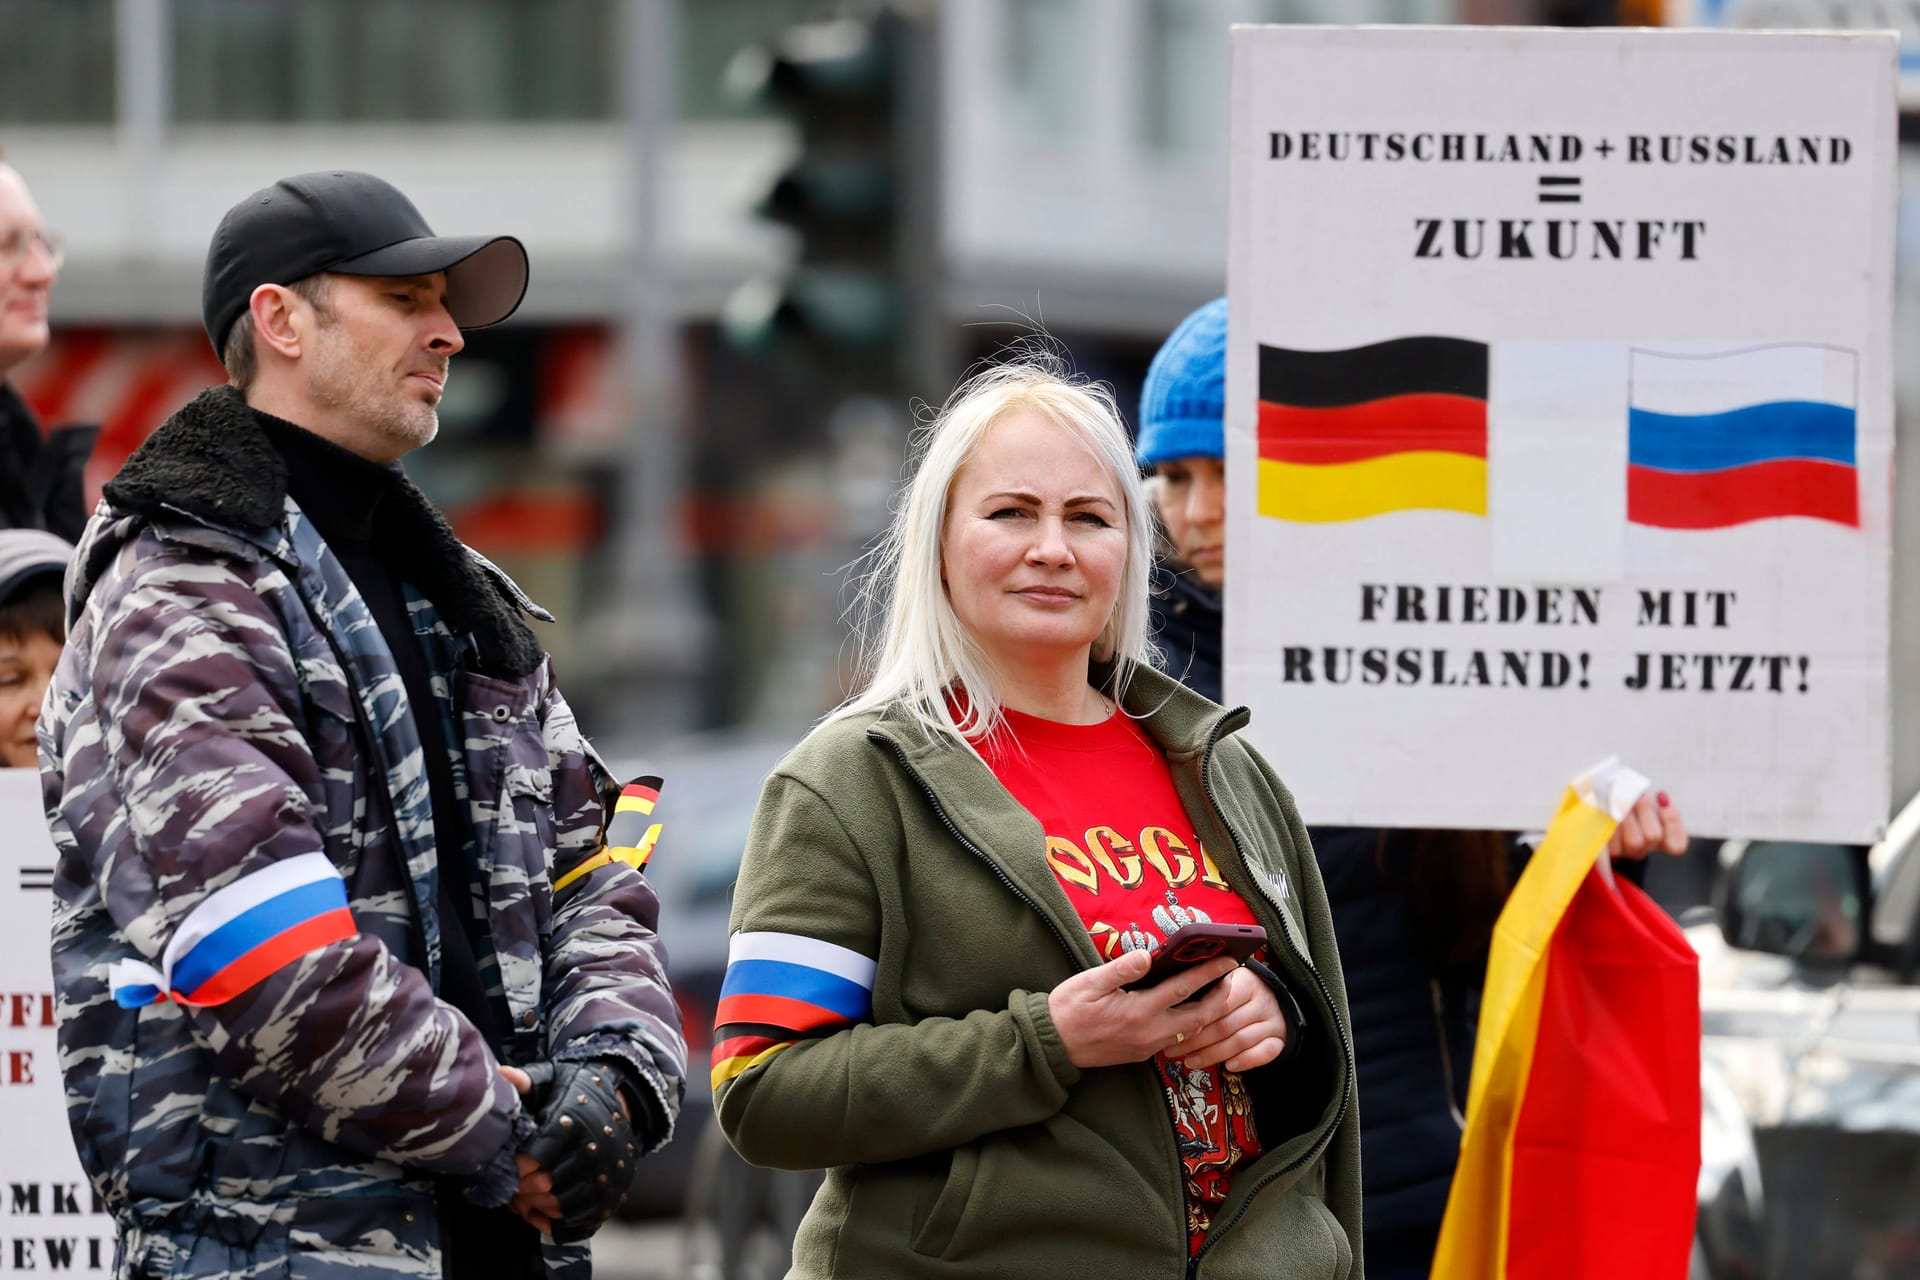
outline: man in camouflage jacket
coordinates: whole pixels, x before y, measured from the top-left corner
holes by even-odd
[[[658,902],[638,870],[608,859],[555,892],[553,886],[596,851],[617,788],[579,729],[522,614],[550,620],[492,565],[467,549],[395,467],[378,534],[400,577],[437,706],[411,705],[395,651],[340,558],[290,494],[289,462],[238,388],[204,393],[156,432],[114,480],[85,533],[68,586],[71,635],[40,729],[47,812],[60,855],[53,937],[62,1072],[82,1162],[118,1221],[121,1276],[441,1276],[449,1186],[480,1207],[522,1203],[533,1120],[503,1065],[606,1063],[634,1104],[633,1130],[648,1151],[668,1140],[681,1095],[686,1052],[654,929]],[[437,716],[451,762],[492,1039],[441,994],[446,931],[436,824],[420,723]],[[323,881],[283,895],[343,892],[342,907],[319,911],[237,961],[245,990],[184,992],[210,944],[176,955],[216,907],[236,921],[298,867]],[[456,264],[402,307],[432,308],[439,279],[456,323],[482,323]],[[535,1274],[584,1276],[587,1247],[546,1242],[532,1255]],[[125,977],[143,965],[172,996],[139,1005]],[[210,259],[209,328],[220,348],[232,321],[215,314]],[[348,278],[355,307],[387,285]],[[459,336],[439,337],[440,377]],[[437,403],[437,389],[407,378],[408,391]]]

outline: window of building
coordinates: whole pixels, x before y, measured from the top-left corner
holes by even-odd
[[[679,15],[681,53],[678,92],[682,117],[690,119],[742,118],[763,114],[763,108],[735,100],[722,89],[723,74],[732,57],[749,45],[776,41],[783,30],[796,23],[833,16],[834,10],[816,0],[703,0],[682,4]]]
[[[1224,148],[1227,116],[1227,86],[1230,51],[1229,28],[1231,17],[1217,4],[1196,5],[1182,0],[1146,0],[1143,10],[1140,116],[1142,139],[1150,146],[1171,152],[1200,153]]]
[[[5,70],[0,72],[0,130],[8,125],[112,123],[115,113],[115,6],[112,0],[8,0],[0,6],[0,49],[5,55]]]
[[[1009,92],[1009,117],[1019,130],[1054,137],[1074,135],[1081,130],[1080,110],[1085,100],[1086,49],[1090,39],[1082,21],[1098,20],[1097,11],[1085,12],[1078,0],[1018,0],[1001,6],[1005,42],[1001,61]]]
[[[1204,154],[1225,149],[1230,72],[1230,29],[1233,23],[1447,23],[1460,21],[1461,0],[1144,0],[1139,55],[1139,123],[1141,140],[1149,147],[1176,154]]]
[[[324,3],[265,3],[260,0],[171,0],[174,116],[184,123],[264,123],[382,121],[551,121],[605,119],[619,112],[612,76],[619,43],[615,0],[408,0],[328,0]]]

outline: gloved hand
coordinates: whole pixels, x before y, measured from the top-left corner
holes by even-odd
[[[624,1200],[634,1174],[638,1143],[618,1086],[621,1078],[617,1067],[593,1062],[538,1063],[525,1069],[534,1086],[524,1100],[539,1126],[520,1151],[538,1161],[551,1177],[562,1215],[552,1223],[552,1238],[563,1245],[588,1239]]]

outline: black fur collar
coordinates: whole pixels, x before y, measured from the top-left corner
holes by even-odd
[[[152,434],[105,487],[106,497],[118,508],[157,519],[181,510],[215,524],[262,532],[281,525],[288,484],[286,464],[237,390],[224,386],[206,390]],[[473,635],[485,674],[520,679],[539,668],[542,649],[509,591],[468,552],[439,512],[407,478],[396,477],[396,495],[382,503],[379,539],[396,573],[428,595],[451,629]]]

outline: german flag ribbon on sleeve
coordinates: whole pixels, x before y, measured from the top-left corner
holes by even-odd
[[[664,784],[661,777],[649,775],[636,778],[624,786],[604,830],[602,848],[556,880],[552,888],[556,894],[596,870],[617,861],[639,869],[645,868],[661,835],[664,824],[650,820]]]
[[[1604,849],[1620,821],[1649,786],[1646,778],[1610,759],[1573,783],[1496,924],[1481,1007],[1461,1152],[1431,1273],[1432,1280],[1596,1280],[1627,1275],[1655,1280],[1684,1280],[1692,1240],[1700,1149],[1700,1018],[1697,959],[1681,932],[1655,903],[1611,871]]]

